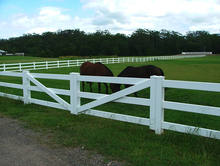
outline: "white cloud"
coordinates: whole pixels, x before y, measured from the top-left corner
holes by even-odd
[[[220,18],[220,2],[215,0],[172,0],[167,1],[161,0],[109,0],[83,0],[84,8],[87,9],[94,10],[96,14],[93,18],[95,21],[91,22],[98,27],[98,25],[102,24],[102,26],[113,27],[116,29],[120,27],[122,28],[121,31],[128,29],[130,29],[130,33],[131,32],[138,28],[145,28],[158,30],[163,29],[178,31],[184,33],[190,30],[201,30],[200,26],[201,27],[211,32],[220,32],[219,30],[215,31],[213,27],[217,27],[220,23],[219,16]],[[122,17],[117,17],[114,13],[116,13]],[[116,17],[118,19],[115,21]]]
[[[8,21],[0,21],[0,38],[4,37],[4,38],[12,35],[18,36],[27,33],[41,33],[47,31],[55,31],[59,29],[73,29],[78,28],[87,32],[93,32],[97,30],[104,30],[106,29],[113,33],[124,33],[129,34],[139,28],[145,28],[155,30],[159,30],[164,29],[177,31],[183,33],[193,30],[206,30],[212,33],[220,33],[219,24],[220,26],[220,0],[167,0],[169,1],[161,0],[81,0],[83,10],[85,11],[89,10],[94,15],[88,15],[84,17],[75,15],[75,16],[70,15],[71,9],[65,9],[57,7],[53,7],[49,6],[40,8],[37,13],[30,15],[24,14],[16,14]]]
[[[74,20],[70,15],[66,14],[64,9],[55,7],[44,7],[39,9],[38,13],[34,15],[34,13],[32,16],[24,14],[19,14],[13,15],[10,22],[8,22],[2,26],[0,28],[1,31],[4,32],[0,38],[4,37],[11,36],[12,32],[14,36],[18,36],[23,34],[26,33],[42,33],[48,31],[56,31],[59,29],[63,29],[72,28],[73,22]]]
[[[21,27],[28,28],[34,26],[35,23],[34,20],[27,16],[23,14],[18,14],[17,16],[16,14],[13,18],[13,21],[11,22],[12,26],[16,27],[20,27],[23,28]]]
[[[38,17],[37,15],[36,21],[39,21],[40,23],[49,24],[55,22],[66,22],[71,20],[71,17],[69,15],[63,14],[62,13],[62,9],[54,7],[42,7],[40,11]]]
[[[216,24],[212,24],[212,25],[207,24],[203,23],[205,24],[194,25],[196,26],[191,26],[189,29],[192,31],[200,30],[211,31],[214,33],[219,33],[220,31],[220,23]]]

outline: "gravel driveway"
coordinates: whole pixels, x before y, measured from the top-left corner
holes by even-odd
[[[53,147],[46,144],[47,141],[45,135],[43,138],[40,133],[37,133],[29,129],[22,127],[21,123],[16,120],[0,116],[0,166],[120,166],[121,164],[117,162],[104,162],[104,158],[100,155],[90,152],[81,148],[75,148]]]

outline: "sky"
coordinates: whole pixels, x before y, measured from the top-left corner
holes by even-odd
[[[139,28],[154,30],[159,30],[164,29],[178,32],[184,35],[190,31],[204,30],[210,33],[220,33],[220,0],[0,0],[0,38],[6,38],[22,36],[23,34],[34,33],[40,34],[44,32],[55,32],[59,30],[72,29],[79,29],[88,32],[94,32],[98,30],[107,30],[114,34],[119,33],[130,34]]]

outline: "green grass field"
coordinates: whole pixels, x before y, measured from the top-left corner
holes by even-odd
[[[156,135],[146,126],[137,125],[83,115],[75,116],[66,111],[51,108],[32,104],[25,105],[20,101],[12,100],[0,97],[0,113],[6,116],[18,119],[25,122],[26,126],[43,132],[52,134],[52,138],[54,142],[68,147],[83,146],[87,149],[96,151],[104,155],[108,158],[125,161],[125,165],[138,166],[143,166],[147,165],[152,166],[168,165],[189,166],[199,165],[204,166],[220,165],[220,140],[212,139],[169,131],[166,130],[163,135]],[[210,56],[202,58],[194,58],[164,61],[158,61],[146,63],[136,63],[112,64],[108,66],[116,76],[123,68],[130,65],[137,66],[148,64],[152,64],[162,68],[164,71],[166,79],[177,80],[197,81],[204,82],[213,82],[220,83],[220,56]],[[165,100],[204,105],[207,105],[220,107],[220,93],[188,90],[174,89],[171,88],[166,90]],[[207,128],[220,130],[220,117],[210,116],[191,113],[187,113],[171,110],[165,110],[165,121],[173,122]],[[149,107],[115,103],[107,103],[94,109],[145,117],[149,117]],[[42,83],[49,87],[69,89],[69,83],[66,81],[41,79]],[[79,67],[56,69],[33,71],[31,72],[68,74],[71,72],[79,72]],[[22,91],[11,88],[4,88],[0,87],[0,91],[15,94],[22,95]],[[9,77],[0,77],[0,81],[21,83],[21,79]],[[32,97],[48,100],[52,100],[47,96],[42,93],[32,92]],[[139,97],[149,97],[149,90],[144,90],[138,93]],[[82,99],[82,103],[86,103],[92,100]],[[62,96],[65,100],[69,101],[69,97]],[[97,85],[95,84],[94,88],[97,93]],[[102,86],[104,94],[105,89]]]
[[[27,62],[34,62],[43,61],[47,61],[58,60],[58,58],[44,58],[38,57],[22,56],[0,56],[0,64],[9,63],[17,63],[24,62],[22,63]]]

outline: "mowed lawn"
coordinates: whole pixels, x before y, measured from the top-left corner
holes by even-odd
[[[0,56],[0,64],[17,63],[24,62],[22,63],[27,62],[34,62],[45,61],[60,60],[57,58],[43,58],[39,57],[23,56]]]
[[[125,165],[137,166],[184,165],[200,165],[205,166],[220,165],[220,140],[212,139],[175,132],[165,130],[164,134],[160,135],[155,135],[153,131],[149,130],[149,127],[110,120],[83,115],[73,116],[67,111],[60,110],[32,104],[26,105],[19,101],[12,100],[0,97],[0,113],[20,120],[25,122],[26,126],[30,127],[36,130],[40,130],[46,133],[50,133],[54,142],[68,147],[83,146],[87,149],[93,150],[106,156],[106,158],[124,161]],[[149,64],[155,65],[163,69],[165,74],[165,79],[176,80],[196,81],[205,82],[213,82],[220,83],[220,56],[210,56],[202,58],[191,58],[175,60],[140,63],[135,63],[113,64],[107,65],[113,72],[116,75],[127,66],[137,66]],[[220,107],[220,93],[199,91],[176,89],[166,89],[165,100],[204,105],[207,105]],[[181,112],[172,110],[165,110],[165,120],[167,121],[207,128],[220,130],[220,117]],[[149,117],[149,107],[115,103],[109,103],[94,109],[133,115],[143,117]],[[69,81],[41,79],[40,81],[49,87],[69,89]],[[67,74],[71,72],[80,72],[78,67],[54,69],[47,70],[31,71],[32,72]],[[22,95],[22,92],[11,88],[6,88],[0,87],[0,91],[6,92],[14,94]],[[9,77],[0,77],[0,81],[21,83],[21,79]],[[32,92],[32,96],[38,98],[49,100],[53,100],[43,93]],[[149,97],[149,90],[144,90],[138,93],[138,97]],[[92,100],[82,99],[82,105]],[[94,89],[97,93],[97,85],[94,83]],[[69,101],[69,97],[62,96],[65,100]],[[104,85],[102,92],[105,92]],[[90,91],[87,85],[87,91]]]

